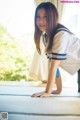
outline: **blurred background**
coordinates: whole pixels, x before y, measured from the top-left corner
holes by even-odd
[[[35,49],[34,40],[34,14],[36,6],[40,3],[49,1],[55,4],[58,10],[60,17],[60,22],[62,23],[78,36],[80,37],[80,4],[78,3],[73,3],[71,4],[67,3],[63,3],[59,0],[19,0],[0,0],[0,81],[17,81],[26,80],[30,80],[28,75],[32,60]],[[77,74],[73,75],[75,76],[70,76],[69,74],[65,72],[61,69],[61,73],[63,77],[64,80],[70,80],[71,78],[72,82],[74,79],[76,84]]]

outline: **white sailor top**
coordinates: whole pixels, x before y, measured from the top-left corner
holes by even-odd
[[[47,58],[51,60],[51,59],[60,60],[61,60],[60,65],[61,69],[62,68],[69,73],[73,75],[74,74],[80,69],[80,39],[76,37],[77,36],[69,32],[61,30],[62,31],[60,31],[57,33],[56,34],[53,39],[54,39],[53,42],[53,46],[51,50],[47,55]]]

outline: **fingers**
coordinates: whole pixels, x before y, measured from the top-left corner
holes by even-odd
[[[32,97],[38,97],[43,98],[51,96],[50,95],[50,94],[43,92],[39,93],[36,93],[31,96]]]
[[[50,96],[51,95],[44,94],[39,97],[41,98],[46,98]]]
[[[36,93],[31,96],[32,97],[40,97],[41,94],[40,93]]]

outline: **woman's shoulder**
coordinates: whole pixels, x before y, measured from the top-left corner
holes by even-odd
[[[62,31],[57,32],[53,39],[59,39],[57,38],[62,39],[63,38],[67,39],[73,36],[74,35],[66,31],[60,30]]]
[[[56,35],[62,35],[68,33],[67,35],[70,34],[68,35],[73,34],[68,28],[63,25],[59,23],[58,23],[57,27],[55,29],[52,33],[52,35],[53,39]]]

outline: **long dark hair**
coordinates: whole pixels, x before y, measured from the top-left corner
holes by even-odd
[[[47,43],[48,41],[46,51],[47,53],[52,47],[52,40],[53,42],[52,34],[56,27],[57,27],[58,21],[58,12],[55,6],[50,2],[44,2],[40,4],[39,4],[36,9],[35,14],[35,28],[34,35],[34,39],[36,46],[37,49],[39,53],[41,53],[40,48],[40,39],[42,32],[43,31],[40,31],[36,24],[37,13],[39,9],[44,9],[46,11],[47,17],[47,24],[48,22],[47,31],[48,40]]]

